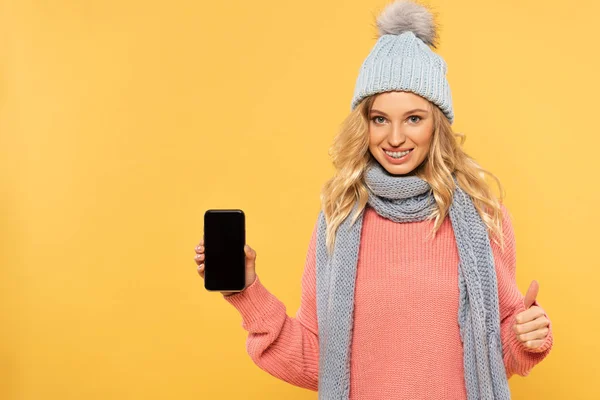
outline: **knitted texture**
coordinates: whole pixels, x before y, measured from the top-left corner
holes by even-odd
[[[433,44],[437,29],[433,21],[433,16],[425,7],[409,1],[398,0],[387,6],[378,18],[379,36],[374,46],[360,67],[351,102],[351,111],[367,96],[388,91],[410,91],[427,99],[438,106],[452,125],[454,118],[451,90],[446,76],[448,68],[447,64],[441,56],[432,51],[428,44]]]
[[[470,198],[458,185],[455,190],[449,213],[455,235],[460,262],[458,270],[460,294],[458,312],[461,339],[464,347],[464,374],[468,399],[510,399],[510,392],[503,362],[500,332],[500,321],[497,284],[493,258],[486,228]],[[350,387],[350,365],[349,360],[352,335],[356,270],[361,233],[363,211],[353,225],[347,217],[337,229],[333,255],[329,255],[325,246],[326,224],[324,215],[321,210],[317,240],[317,309],[320,351],[319,378],[319,399],[348,399]],[[435,201],[428,183],[417,176],[395,176],[388,173],[378,162],[370,164],[365,174],[365,182],[369,190],[368,202],[380,215],[401,223],[423,220],[434,211]]]
[[[429,221],[397,223],[381,216],[368,204],[364,213],[357,269],[353,335],[351,346],[351,382],[350,399],[355,400],[449,400],[466,400],[462,345],[457,317],[459,299],[458,276],[458,252],[450,219],[445,218],[434,239],[429,238],[431,226]],[[243,329],[247,330],[246,350],[254,364],[276,378],[293,385],[313,391],[318,391],[319,341],[316,308],[316,242],[318,222],[316,218],[308,243],[299,290],[299,307],[289,315],[283,302],[262,284],[266,281],[259,264],[255,281],[239,293],[224,297],[241,315]],[[495,260],[501,317],[503,356],[507,378],[513,375],[528,376],[534,367],[550,353],[553,343],[552,322],[546,340],[541,347],[531,350],[518,340],[513,329],[516,315],[524,310],[523,296],[516,283],[516,242],[508,210],[502,205],[502,222],[505,245],[503,252],[495,241],[491,243]],[[268,267],[292,275],[299,269],[295,261]],[[280,288],[281,293],[289,292],[289,288]]]

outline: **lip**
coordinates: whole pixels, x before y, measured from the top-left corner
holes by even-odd
[[[409,150],[411,150],[414,148],[406,148],[394,149],[382,148],[385,150],[391,152],[401,152]]]
[[[401,158],[397,159],[394,158],[390,156],[386,153],[384,151],[384,155],[388,161],[389,162],[392,164],[396,164],[395,165],[404,163],[405,162],[411,157],[412,153],[412,151],[411,150],[408,154]]]

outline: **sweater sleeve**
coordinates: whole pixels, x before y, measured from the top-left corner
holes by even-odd
[[[515,319],[518,314],[525,310],[524,297],[519,290],[516,281],[516,241],[510,215],[506,207],[502,204],[503,222],[502,221],[505,244],[504,252],[493,240],[491,244],[494,256],[498,287],[501,324],[501,336],[503,351],[503,356],[507,378],[515,374],[522,376],[528,376],[535,365],[542,361],[549,353],[553,344],[552,322],[548,326],[549,332],[541,346],[533,349],[528,347],[518,339],[514,330]],[[542,307],[536,300],[533,305]]]
[[[262,285],[258,275],[252,284],[242,291],[231,295],[223,295],[224,299],[234,306],[242,316],[242,326],[248,333],[246,344],[247,352],[255,364],[268,373],[291,384],[314,391],[318,391],[318,372],[319,348],[316,312],[316,236],[317,224],[315,224],[308,250],[301,282],[301,303],[294,318],[286,314],[286,306]]]

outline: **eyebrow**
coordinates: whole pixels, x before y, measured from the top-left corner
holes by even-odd
[[[427,113],[429,111],[427,110],[418,108],[407,111],[403,114],[406,115],[416,112],[423,112]],[[389,116],[384,112],[383,112],[379,110],[373,109],[372,108],[371,113],[379,113],[387,117]]]

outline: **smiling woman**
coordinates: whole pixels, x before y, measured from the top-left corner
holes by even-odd
[[[361,67],[348,114],[335,137],[329,152],[336,172],[321,189],[321,207],[310,242],[302,282],[302,302],[295,319],[286,315],[285,306],[263,286],[258,276],[241,292],[224,298],[239,310],[249,333],[247,349],[255,363],[273,375],[295,385],[319,391],[319,399],[455,399],[488,398],[507,400],[511,398],[507,379],[516,374],[524,376],[551,351],[553,338],[548,316],[535,301],[533,288],[525,301],[516,284],[516,249],[510,214],[502,202],[503,189],[497,178],[477,164],[462,148],[465,136],[452,130],[454,117],[445,61],[428,47],[435,47],[435,27],[430,13],[422,6],[409,1],[397,0],[387,7],[377,20],[380,36]],[[500,186],[501,197],[497,198],[483,177],[487,172]],[[253,272],[256,254],[250,252],[247,262]]]
[[[411,92],[401,91],[383,92],[376,96],[372,105],[369,118],[369,149],[374,158],[391,174],[398,175],[412,175],[425,159],[429,151],[434,126],[431,103],[424,98]]]
[[[458,186],[473,198],[473,203],[493,239],[503,246],[501,205],[504,197],[504,189],[499,179],[491,172],[483,168],[461,148],[467,136],[452,129],[450,115],[453,121],[453,114],[451,110],[444,112],[441,107],[423,94],[409,88],[399,88],[394,90],[377,91],[361,98],[343,121],[330,149],[332,161],[337,171],[323,186],[321,194],[322,207],[328,221],[327,248],[332,250],[335,232],[343,220],[349,216],[357,200],[354,218],[366,208],[369,191],[364,182],[365,173],[376,163],[386,170],[390,175],[400,177],[417,177],[429,183],[437,206],[430,217],[435,221],[432,233],[436,233],[448,214],[454,192]],[[496,196],[484,176],[489,175],[498,185],[500,197]]]

